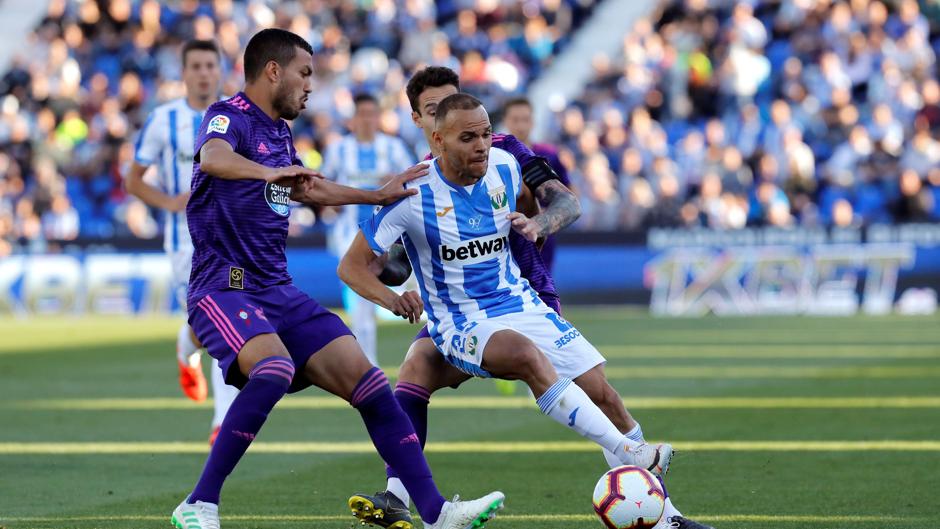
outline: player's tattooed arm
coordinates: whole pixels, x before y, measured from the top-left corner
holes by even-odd
[[[548,180],[537,187],[534,193],[539,202],[547,205],[535,218],[542,230],[541,236],[546,236],[557,232],[566,227],[578,219],[582,213],[578,198],[559,180]]]
[[[576,197],[558,180],[548,180],[537,187],[536,193],[547,205],[542,211],[538,213],[538,205],[528,188],[524,186],[517,202],[517,211],[509,215],[513,229],[519,233],[528,240],[534,242],[556,232],[574,222],[580,215],[580,205]]]
[[[423,303],[419,295],[411,290],[399,295],[383,284],[377,276],[376,271],[379,258],[373,251],[362,232],[360,230],[349,249],[342,259],[337,272],[341,280],[361,296],[389,310],[395,314],[414,323],[419,322],[423,309]]]

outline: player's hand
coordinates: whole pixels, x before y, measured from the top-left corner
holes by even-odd
[[[540,237],[544,236],[545,227],[538,221],[538,216],[531,218],[519,212],[512,212],[506,217],[510,220],[512,228],[530,242],[536,242]]]
[[[382,187],[376,191],[377,197],[377,204],[386,205],[404,197],[419,193],[417,189],[405,189],[405,184],[419,178],[427,175],[429,171],[427,164],[418,164],[408,169],[392,178]]]
[[[401,295],[395,295],[394,301],[390,304],[389,309],[396,315],[408,320],[412,324],[418,322],[423,312],[423,302],[418,294],[413,291],[407,291]]]
[[[287,167],[270,168],[262,175],[265,182],[280,182],[286,180],[298,181],[299,180],[306,180],[312,178],[316,178],[320,179],[324,178],[322,174],[307,168],[296,165],[286,166]]]
[[[323,175],[315,171],[305,169],[306,173],[287,178],[292,180],[291,200],[298,202],[308,202],[308,198],[314,191],[318,180],[326,179]]]
[[[190,195],[189,191],[175,196],[171,198],[167,205],[166,210],[172,213],[176,213],[180,212],[185,211],[188,201]]]

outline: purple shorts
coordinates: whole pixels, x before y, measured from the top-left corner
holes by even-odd
[[[557,294],[540,294],[540,299],[547,305],[555,311],[558,315],[562,315],[560,303],[560,299]],[[430,336],[427,325],[424,325],[414,339],[413,342],[417,341],[424,338],[430,338]]]
[[[306,363],[313,354],[337,338],[353,334],[340,318],[326,309],[292,284],[271,287],[258,291],[224,290],[210,293],[189,307],[189,322],[197,337],[207,349],[210,355],[218,360],[227,383],[241,388],[247,380],[238,368],[235,360],[238,353],[247,341],[260,334],[275,333],[285,345],[295,365],[296,374],[288,392],[297,392],[312,384],[303,374]]]

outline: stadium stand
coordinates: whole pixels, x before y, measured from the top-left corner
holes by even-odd
[[[519,95],[591,11],[595,2],[551,0],[533,2],[393,0],[275,2],[183,1],[171,6],[153,0],[97,2],[52,0],[47,12],[0,81],[0,256],[16,251],[42,251],[50,241],[121,236],[158,238],[162,227],[151,211],[123,191],[120,175],[132,157],[132,143],[150,108],[181,94],[179,47],[188,38],[216,39],[223,51],[225,95],[235,93],[244,81],[238,57],[248,38],[261,27],[282,26],[306,37],[316,52],[316,89],[304,115],[294,123],[295,138],[306,164],[317,168],[324,146],[339,137],[353,109],[353,95],[363,91],[381,95],[384,111],[382,122],[386,132],[401,134],[416,151],[424,152],[423,139],[410,124],[410,108],[402,93],[408,75],[416,68],[429,64],[447,65],[463,73],[467,90],[483,98],[490,107],[498,107],[508,96]],[[298,234],[313,222],[312,212],[302,211],[295,216]]]
[[[940,47],[940,10],[935,3],[854,1],[743,2],[690,0],[669,2],[627,31],[619,57],[590,57],[596,74],[577,99],[557,110],[549,141],[560,145],[585,211],[575,229],[624,230],[652,227],[847,226],[940,219],[940,89],[936,57]],[[118,237],[159,238],[160,218],[124,192],[120,176],[132,157],[132,143],[149,109],[180,94],[178,45],[187,38],[215,38],[224,52],[224,93],[233,94],[243,82],[238,54],[256,28],[282,26],[305,36],[316,50],[317,82],[306,113],[293,124],[298,147],[307,166],[318,167],[324,147],[341,135],[356,92],[380,94],[383,130],[402,136],[417,155],[426,151],[401,90],[412,70],[429,63],[459,69],[465,88],[496,110],[507,97],[522,94],[592,12],[596,2],[565,0],[531,2],[406,0],[269,2],[183,1],[170,7],[153,0],[98,2],[55,0],[0,80],[0,255],[45,249],[53,241]],[[296,211],[294,235],[317,229],[310,210]]]
[[[856,226],[880,223],[940,220],[940,94],[936,56],[940,46],[940,11],[934,2],[926,13],[915,0],[886,3],[862,0],[847,2],[722,2],[691,0],[664,3],[655,15],[636,24],[625,36],[620,57],[593,56],[594,76],[581,95],[558,114],[550,141],[564,146],[563,155],[582,198],[584,214],[577,226],[583,229],[604,230],[694,226],[731,229],[747,226]]]

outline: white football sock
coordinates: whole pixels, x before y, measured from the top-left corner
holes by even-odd
[[[184,323],[179,329],[177,339],[177,356],[179,361],[186,365],[193,366],[198,357],[194,356],[199,353],[199,347],[192,340],[190,328],[188,323]]]
[[[375,305],[370,301],[354,294],[352,304],[352,331],[365,355],[373,365],[378,366],[377,355],[377,326],[375,312]]]
[[[675,507],[671,500],[671,497],[667,497],[665,500],[665,504],[664,513],[662,518],[665,519],[675,516],[682,516],[681,512]]]
[[[233,401],[240,391],[235,387],[225,383],[223,374],[217,360],[212,358],[211,376],[214,406],[214,415],[212,423],[213,428],[220,425],[224,418]]]
[[[628,438],[621,432],[617,428],[591,400],[583,390],[567,378],[559,378],[537,401],[541,411],[561,424],[572,429],[584,438],[591,440],[612,453],[619,453],[634,448],[640,444]]]
[[[406,507],[410,507],[410,496],[400,479],[396,477],[397,478],[388,478],[386,490],[394,495],[405,504]]]
[[[642,429],[639,423],[637,422],[632,430],[625,434],[627,438],[641,444],[645,442],[645,441]],[[608,450],[604,449],[603,454],[607,463],[610,468],[614,468],[624,465],[619,458]]]

